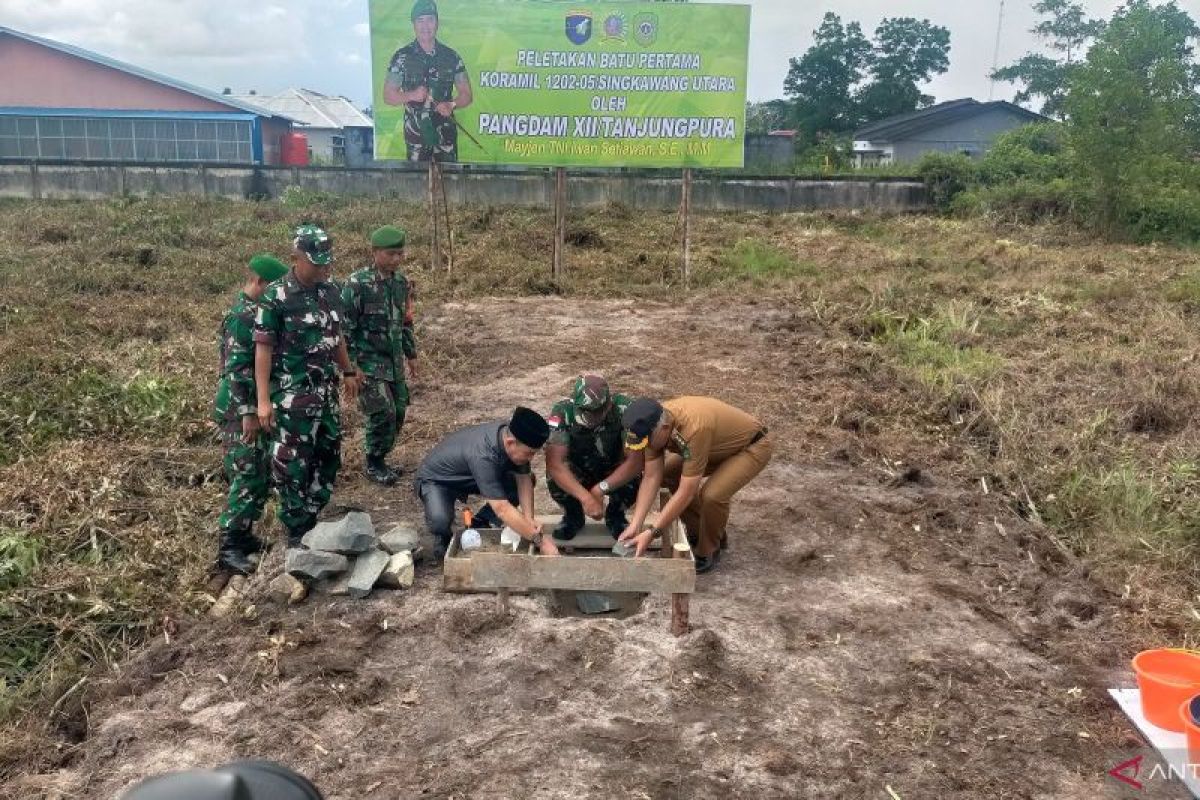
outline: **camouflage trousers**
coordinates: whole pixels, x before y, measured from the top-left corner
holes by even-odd
[[[239,539],[249,534],[254,523],[260,518],[270,492],[270,468],[269,443],[266,436],[260,436],[251,444],[246,444],[239,433],[222,435],[225,451],[223,460],[224,470],[229,486],[225,509],[219,519],[219,526],[223,539],[235,538]]]
[[[270,453],[272,480],[278,492],[280,504],[279,518],[291,537],[303,533],[315,525],[317,515],[331,498],[340,464],[341,431],[340,410],[335,401],[326,405],[317,416],[290,414],[276,407],[276,430]]]
[[[403,380],[394,382],[368,377],[360,393],[359,402],[364,418],[364,451],[367,457],[386,457],[393,449],[398,432],[403,426],[410,397],[407,385]]]
[[[423,144],[406,143],[407,160],[411,162],[426,162],[432,160],[441,163],[454,163],[458,162],[457,144],[439,144],[431,146]]]
[[[590,462],[580,465],[568,460],[568,467],[579,482],[589,490],[610,474],[617,465],[607,465],[598,461]],[[635,504],[640,481],[640,477],[615,490],[609,495],[606,507],[606,517],[618,515]],[[552,499],[562,507],[567,517],[581,522],[584,517],[583,507],[579,500],[565,491],[547,476],[547,488]]]

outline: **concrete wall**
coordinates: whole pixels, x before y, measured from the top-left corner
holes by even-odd
[[[965,152],[978,159],[989,149],[999,135],[1029,123],[1029,117],[1004,108],[993,108],[981,113],[940,126],[922,131],[910,139],[895,141],[894,146],[894,163],[905,163],[919,160],[922,155],[932,151],[953,153]]]
[[[745,138],[744,153],[744,161],[747,169],[769,171],[790,171],[795,160],[795,142],[793,137],[748,134]]]
[[[146,165],[0,162],[0,197],[36,199],[86,199],[130,195],[205,195],[232,198],[277,198],[293,185],[309,191],[351,196],[386,197],[424,203],[427,193],[427,172],[413,169],[369,169]],[[797,211],[831,209],[865,209],[900,212],[925,210],[928,206],[924,186],[918,182],[902,180],[840,181],[704,176],[693,182],[693,206],[699,210]],[[520,172],[448,169],[444,173],[447,198],[451,204],[549,206],[553,196],[553,171]],[[634,208],[672,209],[679,206],[681,177],[666,172],[639,174],[569,174],[569,202],[574,208],[618,202]]]
[[[0,34],[0,106],[51,108],[72,108],[130,110],[232,112],[245,113],[240,109],[212,102],[202,97],[5,34]]]

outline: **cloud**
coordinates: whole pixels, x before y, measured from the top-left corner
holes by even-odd
[[[0,22],[25,32],[71,43],[125,60],[168,58],[248,64],[275,60],[304,44],[306,13],[292,13],[278,5],[257,5],[235,0],[62,0],[52,3],[32,3],[25,0],[0,0]]]
[[[353,26],[352,29],[355,35],[361,38],[369,38],[370,28],[369,23],[358,23]]]

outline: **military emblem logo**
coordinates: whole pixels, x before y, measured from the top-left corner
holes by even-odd
[[[634,17],[633,30],[635,41],[640,45],[644,47],[648,47],[656,41],[659,26],[657,15],[650,13],[640,13]]]
[[[591,13],[587,11],[573,11],[567,14],[565,22],[565,30],[567,38],[574,44],[578,46],[585,44],[592,36],[593,21]]]
[[[609,15],[605,20],[604,25],[604,42],[617,42],[624,43],[626,39],[627,24],[624,15],[617,13]]]

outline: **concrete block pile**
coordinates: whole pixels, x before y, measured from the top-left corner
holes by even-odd
[[[311,591],[360,599],[366,598],[375,588],[402,589],[411,587],[414,581],[414,558],[419,552],[419,532],[407,526],[398,525],[382,535],[377,535],[369,513],[351,512],[341,519],[320,523],[302,539],[303,547],[286,551],[285,572],[273,581],[270,587],[271,594],[282,602],[297,603]]]

